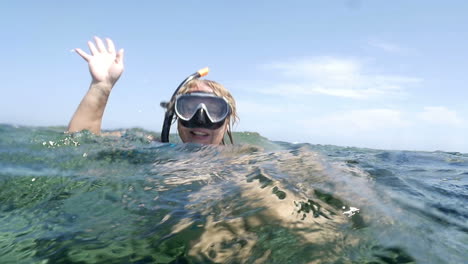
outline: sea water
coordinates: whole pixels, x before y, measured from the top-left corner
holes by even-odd
[[[256,133],[234,133],[235,145],[217,146],[154,142],[155,133],[138,129],[125,130],[122,136],[96,136],[89,133],[64,134],[64,127],[28,127],[0,125],[0,263],[282,263],[468,263],[468,155],[463,153],[394,151],[269,141]]]

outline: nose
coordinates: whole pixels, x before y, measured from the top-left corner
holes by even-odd
[[[201,109],[198,110],[196,114],[196,123],[200,125],[203,125],[207,123],[207,119],[205,111],[202,107]]]

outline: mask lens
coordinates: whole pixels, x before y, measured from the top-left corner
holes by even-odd
[[[187,121],[191,119],[196,113],[200,108],[204,108],[205,112],[212,123],[220,122],[224,120],[229,114],[230,110],[229,106],[227,102],[224,98],[208,94],[184,94],[177,97],[175,107],[176,114],[183,120]]]

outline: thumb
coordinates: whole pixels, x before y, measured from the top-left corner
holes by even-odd
[[[89,62],[89,61],[91,57],[91,56],[79,48],[77,48],[73,50],[82,57],[85,61]]]
[[[116,57],[115,62],[118,64],[123,63],[124,55],[124,49],[120,49],[117,54]]]

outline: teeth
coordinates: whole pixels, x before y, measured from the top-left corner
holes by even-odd
[[[201,132],[196,131],[192,131],[193,134],[200,136],[205,136],[209,134]]]

